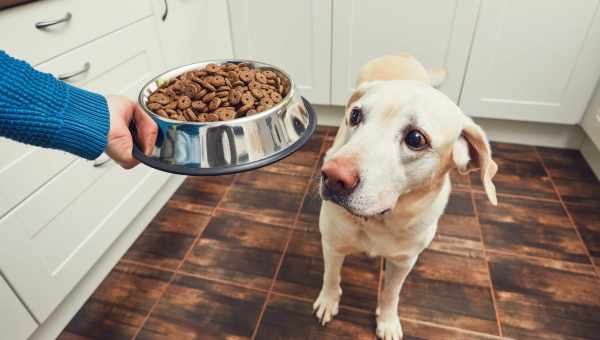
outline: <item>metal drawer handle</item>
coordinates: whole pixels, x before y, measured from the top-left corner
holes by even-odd
[[[88,62],[86,62],[81,70],[75,71],[70,73],[62,74],[58,76],[58,79],[62,81],[67,81],[75,77],[88,72],[91,68],[91,64]]]
[[[111,161],[111,158],[107,155],[104,153],[103,152],[98,158],[93,161],[93,166],[97,168],[100,167],[101,167]]]
[[[168,4],[167,0],[164,0],[164,5],[165,9],[162,16],[162,21],[166,21],[168,14],[169,11]]]
[[[64,17],[59,19],[47,21],[37,22],[34,26],[38,29],[43,29],[62,23],[68,22],[72,19],[72,14],[69,12],[67,12]]]

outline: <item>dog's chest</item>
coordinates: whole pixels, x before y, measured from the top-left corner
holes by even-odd
[[[435,227],[424,226],[423,228],[406,229],[400,232],[391,232],[389,228],[382,224],[370,223],[366,225],[360,226],[354,231],[354,239],[361,251],[372,257],[379,256],[390,257],[413,257],[422,251],[431,241],[435,233]]]

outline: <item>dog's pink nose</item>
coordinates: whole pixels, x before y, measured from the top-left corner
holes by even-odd
[[[354,191],[359,182],[359,172],[353,160],[349,158],[339,157],[328,161],[321,167],[321,174],[325,185],[336,194],[343,195],[348,195]]]

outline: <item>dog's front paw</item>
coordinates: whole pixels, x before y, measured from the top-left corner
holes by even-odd
[[[341,288],[339,294],[329,293],[324,290],[321,291],[317,299],[313,305],[313,309],[322,326],[332,320],[334,316],[338,314],[339,308],[339,304],[341,293]]]
[[[403,338],[403,332],[398,315],[386,317],[378,316],[377,319],[377,328],[376,333],[379,338],[385,340],[399,340]]]

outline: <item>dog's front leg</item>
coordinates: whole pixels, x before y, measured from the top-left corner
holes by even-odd
[[[323,241],[322,243],[324,263],[324,272],[322,288],[318,297],[313,306],[313,310],[316,311],[316,315],[323,326],[332,319],[338,313],[339,303],[342,292],[340,285],[341,279],[341,270],[345,256],[333,250]]]
[[[416,262],[417,256],[406,259],[386,259],[385,268],[384,287],[380,297],[379,304],[376,312],[377,316],[377,336],[382,339],[387,340],[398,340],[403,337],[403,333],[398,314],[398,308],[399,296],[403,283]]]

